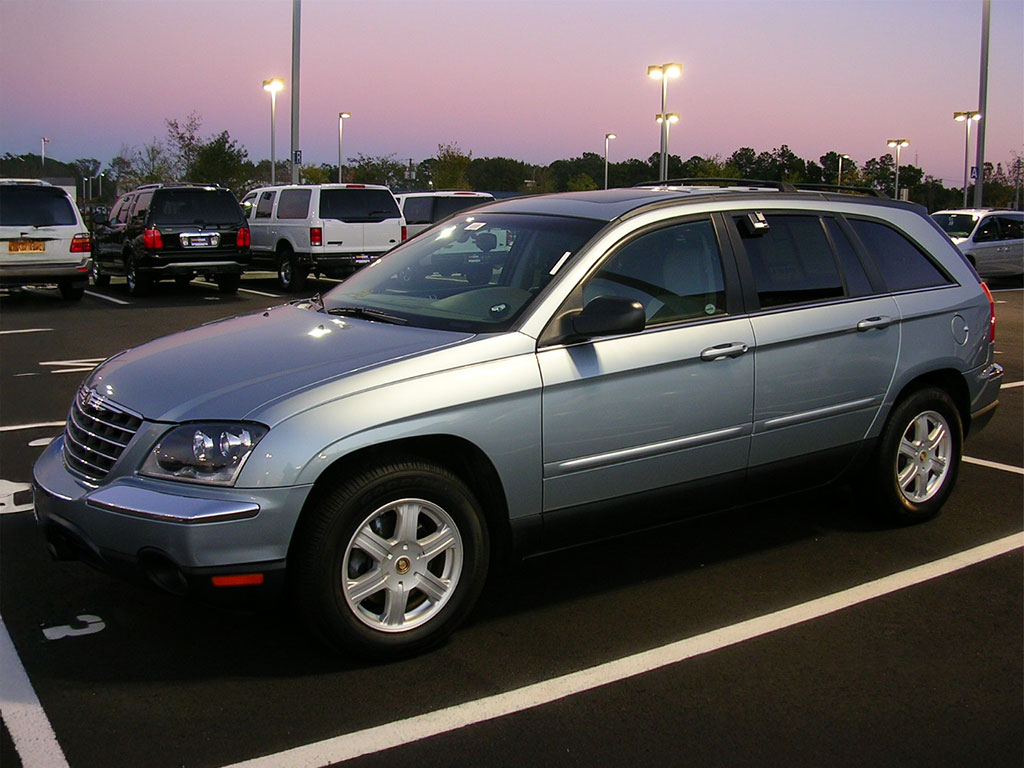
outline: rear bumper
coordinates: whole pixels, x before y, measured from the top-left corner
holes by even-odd
[[[86,285],[92,265],[92,258],[88,256],[84,259],[75,263],[0,265],[0,285],[9,286],[71,282]]]

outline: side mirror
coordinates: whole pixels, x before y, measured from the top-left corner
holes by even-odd
[[[637,301],[622,297],[608,296],[599,296],[590,301],[580,313],[570,318],[569,323],[572,330],[568,341],[579,341],[602,336],[622,335],[642,331],[647,323],[643,306]]]
[[[107,225],[109,222],[109,218],[106,212],[100,211],[93,211],[91,215],[91,220],[94,225]]]

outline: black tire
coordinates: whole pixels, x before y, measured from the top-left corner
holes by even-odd
[[[236,273],[234,274],[218,274],[215,279],[218,287],[218,291],[223,294],[236,294],[240,285],[241,275]]]
[[[98,287],[104,287],[109,286],[111,279],[110,275],[103,273],[98,262],[94,260],[92,265],[90,274],[93,284]]]
[[[962,426],[959,411],[947,393],[937,388],[926,388],[912,392],[896,404],[880,437],[872,471],[870,495],[874,503],[876,515],[889,523],[908,524],[925,521],[937,515],[953,490],[959,470],[962,446]]]
[[[320,499],[301,521],[288,558],[293,603],[314,633],[337,650],[377,660],[389,660],[420,652],[443,641],[469,613],[481,591],[489,564],[488,533],[480,507],[469,488],[449,470],[412,458],[362,471]],[[439,540],[447,542],[433,553],[429,548]]]
[[[302,290],[305,285],[308,274],[306,267],[300,264],[295,254],[290,249],[284,249],[279,252],[278,263],[278,278],[279,284],[285,291],[294,292]]]
[[[153,282],[150,276],[138,273],[134,257],[129,256],[126,260],[125,267],[126,280],[129,294],[133,296],[143,296],[150,292],[152,288]]]
[[[67,301],[79,301],[83,297],[85,290],[85,286],[81,284],[72,283],[68,281],[58,283],[59,290],[63,299]]]

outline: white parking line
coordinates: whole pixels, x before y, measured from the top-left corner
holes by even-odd
[[[963,462],[1012,473],[1024,475],[1024,468],[999,463],[965,456],[962,459]]]
[[[274,754],[236,764],[230,768],[289,768],[325,766],[410,743],[543,705],[603,686],[627,679],[833,613],[850,607],[945,575],[1024,547],[1024,531],[936,561],[798,605],[608,663],[518,689]]]
[[[1017,388],[1024,386],[1024,381],[1019,381],[1015,382],[1007,383],[1002,384],[1000,388],[1001,390]]]
[[[108,296],[92,291],[86,290],[85,294],[89,296],[117,304],[126,306],[131,305],[131,302]]]
[[[283,296],[275,294],[244,288],[239,288],[237,292],[251,294],[278,299],[283,298]],[[218,287],[214,284],[206,283],[202,281],[194,280],[192,284],[212,289]]]
[[[16,431],[40,428],[49,427],[64,427],[67,421],[61,421],[16,425],[0,426],[0,432]]]
[[[48,332],[54,330],[50,328],[31,328],[29,329],[20,329],[8,330],[0,331],[0,335],[18,334],[25,333]]]
[[[24,768],[59,768],[68,764],[51,725],[39,701],[3,622],[0,616],[0,712]]]

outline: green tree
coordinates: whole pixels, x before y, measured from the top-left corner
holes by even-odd
[[[178,120],[170,119],[165,120],[168,129],[167,142],[167,153],[171,163],[172,171],[177,178],[188,179],[192,177],[192,167],[196,160],[200,150],[204,143],[198,136],[198,131],[202,123],[202,118],[197,112],[193,111],[179,124]]]
[[[471,188],[466,176],[467,170],[471,161],[471,154],[463,154],[456,141],[451,144],[439,144],[433,174],[434,189],[467,189]]]
[[[592,177],[586,173],[581,173],[571,177],[567,183],[567,191],[581,191],[596,190],[598,186]]]
[[[480,158],[472,159],[466,170],[466,179],[473,190],[496,192],[494,191],[514,192],[520,189],[526,179],[532,176],[532,167],[523,162],[501,157],[495,158]]]
[[[352,168],[352,182],[359,183],[382,184],[392,187],[397,186],[404,175],[404,165],[396,160],[394,154],[378,157],[370,157],[359,154]]]
[[[231,139],[227,131],[223,131],[219,135],[197,147],[186,180],[194,182],[222,184],[238,194],[244,190],[249,180],[246,165],[247,151],[237,145],[236,141]]]

